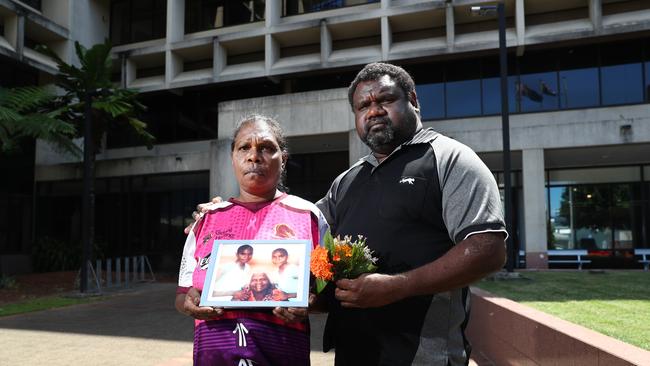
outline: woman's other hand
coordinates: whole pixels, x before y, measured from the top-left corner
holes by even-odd
[[[308,312],[307,308],[283,307],[276,307],[273,311],[274,315],[282,319],[286,322],[300,322],[305,320],[308,316]]]
[[[223,308],[203,307],[199,305],[201,294],[197,289],[192,287],[185,296],[185,300],[183,304],[183,312],[188,315],[196,319],[202,320],[206,320],[214,318],[223,315]]]

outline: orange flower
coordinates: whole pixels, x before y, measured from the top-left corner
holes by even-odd
[[[326,248],[322,247],[316,247],[312,252],[310,263],[310,269],[313,274],[317,278],[327,281],[333,279],[332,266],[328,259],[328,252]]]

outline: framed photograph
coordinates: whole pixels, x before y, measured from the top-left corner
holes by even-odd
[[[280,306],[287,307],[307,307],[309,291],[309,267],[312,244],[311,240],[215,240],[213,246],[200,302],[200,306],[209,306],[235,308],[272,307]]]

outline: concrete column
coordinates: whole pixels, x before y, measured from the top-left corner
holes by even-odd
[[[185,0],[167,0],[167,14],[166,33],[167,43],[172,43],[177,42],[183,40],[184,36],[185,4]]]
[[[544,154],[543,149],[526,149],[522,150],[522,163],[524,214],[526,257],[527,268],[548,268],[547,255],[547,219],[545,185]]]
[[[349,162],[350,166],[355,163],[361,158],[369,154],[370,150],[360,139],[358,135],[356,130],[351,130],[348,137],[349,153]]]
[[[592,23],[593,29],[596,34],[600,34],[602,27],[602,0],[589,0],[589,11],[590,19]]]
[[[525,44],[525,13],[524,0],[516,0],[515,11],[516,11],[515,16],[516,29],[517,41],[517,55],[522,56],[524,52]]]
[[[5,18],[4,31],[4,35],[7,41],[14,49],[14,50],[19,57],[22,57],[22,52],[24,45],[24,37],[25,19],[24,15],[20,14],[14,14],[16,15],[11,15]]]
[[[332,52],[332,38],[326,20],[321,20],[320,27],[320,35],[321,63],[323,67],[326,67],[328,63],[328,60]]]
[[[183,70],[183,59],[179,55],[168,49],[165,53],[165,84],[167,88],[169,85]]]
[[[277,62],[280,57],[280,48],[279,44],[271,34],[265,34],[265,67],[267,75],[270,74],[272,66]]]
[[[274,1],[270,0],[265,2],[265,27],[269,28],[280,23],[282,14],[282,7],[283,1]]]
[[[453,51],[454,47],[455,40],[455,36],[454,11],[452,3],[446,3],[446,33],[447,47],[448,51]]]
[[[125,69],[126,87],[130,86],[133,81],[137,78],[137,65],[131,60],[127,58],[126,60]]]
[[[390,6],[391,0],[381,0],[380,5],[381,3],[381,9],[388,9]]]
[[[224,139],[220,140],[214,140],[210,142],[210,197],[220,196],[226,199],[238,196],[239,192],[238,184],[233,171],[231,160],[231,139]]]
[[[213,38],[213,81],[219,81],[219,76],[227,64],[227,51],[220,43],[218,37]]]
[[[390,49],[392,45],[392,33],[389,20],[387,16],[381,16],[381,36],[382,56],[382,60],[384,61],[388,60]]]

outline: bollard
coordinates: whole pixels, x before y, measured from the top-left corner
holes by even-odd
[[[129,287],[130,274],[129,276],[130,268],[129,269],[130,264],[130,260],[129,257],[125,257],[124,260],[124,274],[125,272],[124,279],[125,279],[124,282],[125,283],[124,287]]]
[[[112,285],[112,277],[111,268],[112,262],[111,258],[107,258],[106,261],[106,287],[111,287]]]
[[[140,281],[145,281],[145,268],[144,256],[142,255],[140,256],[139,256],[140,274]]]
[[[132,260],[133,274],[133,283],[136,283],[138,279],[138,265],[137,258],[138,257],[134,256],[130,259]]]
[[[121,286],[121,258],[117,257],[119,258],[116,258],[116,267],[115,271],[116,277],[116,286]]]
[[[97,259],[96,262],[96,276],[99,283],[101,284],[102,280],[102,274],[101,259]]]

